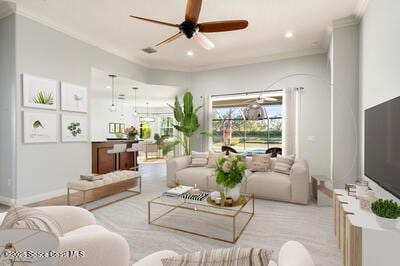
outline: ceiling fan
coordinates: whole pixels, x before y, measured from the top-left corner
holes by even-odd
[[[169,43],[175,40],[184,35],[189,39],[193,38],[196,41],[204,48],[208,50],[212,49],[215,45],[202,33],[208,33],[230,31],[245,29],[248,25],[248,21],[244,20],[239,20],[217,21],[210,22],[198,23],[202,2],[202,0],[187,0],[186,10],[185,15],[185,20],[180,24],[176,24],[155,20],[131,15],[130,17],[137,19],[171,27],[177,28],[179,32],[159,43],[155,46],[158,46]]]
[[[265,96],[261,97],[261,96],[256,99],[250,99],[246,101],[244,101],[244,103],[248,103],[255,102],[259,104],[262,104],[266,102],[276,102],[279,100],[273,97],[269,97]]]

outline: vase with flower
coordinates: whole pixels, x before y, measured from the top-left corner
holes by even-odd
[[[132,127],[125,128],[124,132],[128,139],[133,140],[137,139],[138,131],[135,127],[131,126]]]
[[[246,168],[245,164],[242,160],[242,157],[238,155],[239,156],[233,156],[220,158],[217,162],[215,171],[216,175],[216,183],[223,186],[224,190],[225,198],[232,198],[233,201],[237,201],[240,197],[240,184],[244,176],[244,172]]]

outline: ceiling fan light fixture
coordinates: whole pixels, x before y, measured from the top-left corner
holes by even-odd
[[[204,49],[209,50],[213,49],[215,46],[205,35],[199,32],[192,38],[201,45]]]
[[[293,38],[294,35],[293,32],[289,31],[285,33],[285,38],[289,39]]]

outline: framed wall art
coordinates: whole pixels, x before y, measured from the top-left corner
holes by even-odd
[[[50,79],[40,77],[27,74],[22,74],[23,84],[23,103],[24,107],[37,108],[55,110],[57,109],[57,99],[58,81]]]
[[[62,114],[61,121],[61,138],[62,142],[81,142],[88,141],[89,136],[88,133],[88,125],[87,116],[71,115],[66,114]]]
[[[45,113],[37,112],[24,111],[23,121],[24,131],[24,143],[42,143],[57,142],[57,119],[56,114]]]
[[[61,110],[66,111],[78,112],[87,113],[88,98],[88,89],[85,87],[65,82],[61,82]]]

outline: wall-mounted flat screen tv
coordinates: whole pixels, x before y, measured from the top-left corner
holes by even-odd
[[[373,107],[365,111],[365,168],[364,166],[365,175],[395,196],[400,199],[400,97],[396,98]]]

